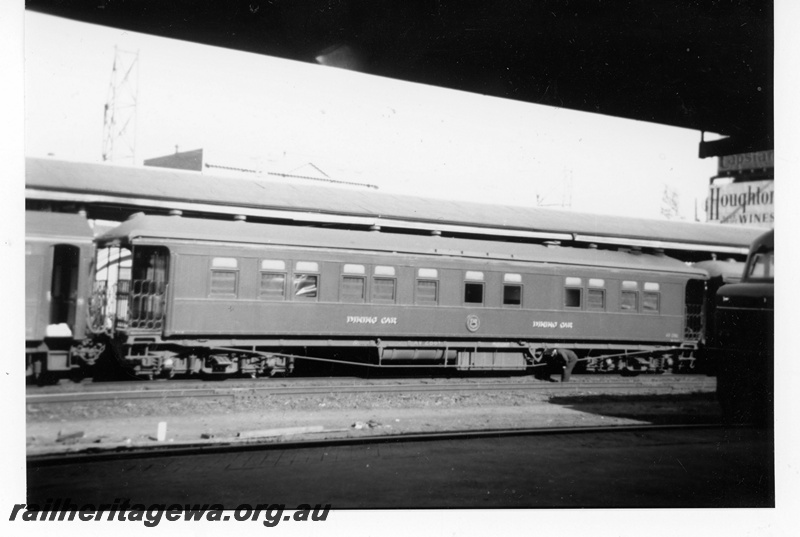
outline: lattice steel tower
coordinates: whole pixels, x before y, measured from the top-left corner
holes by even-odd
[[[123,51],[115,46],[115,55],[107,97],[104,107],[104,120],[102,154],[103,161],[121,161],[130,159],[131,164],[135,164],[136,130],[136,124],[138,93],[138,52]]]

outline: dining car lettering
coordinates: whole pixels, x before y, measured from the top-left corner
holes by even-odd
[[[532,328],[551,328],[570,329],[574,328],[573,322],[544,321],[543,321],[532,321]]]

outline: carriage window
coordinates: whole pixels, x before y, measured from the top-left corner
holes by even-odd
[[[236,258],[225,258],[217,257],[212,259],[212,268],[217,268],[238,269],[238,262]]]
[[[430,280],[417,280],[416,295],[416,304],[430,305],[434,305],[438,304],[438,281]]]
[[[235,296],[237,291],[238,279],[238,273],[235,271],[211,270],[211,287],[210,294],[213,296]]]
[[[300,272],[319,272],[319,266],[317,262],[298,261],[295,265],[295,271]]]
[[[588,284],[589,288],[587,291],[587,309],[594,310],[605,310],[605,279],[600,279],[590,278]]]
[[[261,260],[261,267],[259,293],[259,297],[264,299],[273,300],[283,300],[285,297],[286,273],[285,275],[286,263],[281,260]]]
[[[620,309],[626,311],[638,311],[638,292],[634,291],[621,291]]]
[[[521,306],[522,296],[522,285],[513,285],[505,284],[504,287],[503,304],[508,305]]]
[[[465,275],[464,298],[464,302],[468,304],[483,304],[484,299],[483,294],[484,283],[483,285],[484,275],[482,271],[467,271]]]
[[[660,293],[650,292],[644,292],[643,294],[642,307],[643,312],[659,312],[660,303]]]
[[[594,289],[590,288],[587,292],[587,308],[594,310],[605,310],[605,289]]]
[[[285,299],[285,289],[286,275],[282,273],[275,273],[261,272],[261,277],[259,294],[260,298],[279,300]]]
[[[582,288],[583,282],[581,277],[565,277],[565,286],[564,305],[568,308],[581,308]]]
[[[294,297],[301,299],[316,299],[318,292],[318,275],[302,274],[295,274],[293,280]]]
[[[286,271],[286,263],[281,260],[262,260],[261,265],[261,270],[264,271],[268,270],[275,271]]]
[[[388,278],[374,278],[372,289],[372,300],[375,302],[394,303],[396,299],[395,296],[396,280]]]
[[[342,279],[341,294],[340,294],[342,302],[364,302],[365,296],[365,278],[357,276],[343,276]]]
[[[358,264],[345,264],[343,268],[343,274],[350,274],[361,275],[365,274],[365,266]]]
[[[620,309],[624,311],[638,311],[638,294],[639,284],[635,281],[622,281],[621,285],[622,289],[620,303]]]
[[[581,308],[581,288],[565,288],[565,307],[572,308]]]
[[[483,283],[478,283],[466,282],[465,285],[464,302],[470,304],[483,304]]]
[[[212,259],[210,294],[212,296],[236,296],[238,287],[238,261],[234,258],[221,258],[217,257]]]

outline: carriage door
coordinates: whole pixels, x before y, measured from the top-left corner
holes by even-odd
[[[50,291],[50,310],[49,325],[67,324],[72,332],[75,325],[79,262],[79,248],[71,245],[54,245],[53,250],[53,266]]]
[[[688,341],[699,341],[703,328],[703,318],[705,287],[705,282],[702,280],[692,279],[687,282],[685,301],[685,331],[684,338]]]
[[[131,283],[129,291],[129,309],[130,313],[129,326],[134,329],[151,330],[159,331],[163,329],[165,316],[165,302],[168,274],[168,268],[169,252],[167,248],[154,246],[135,246],[133,254],[133,262]]]

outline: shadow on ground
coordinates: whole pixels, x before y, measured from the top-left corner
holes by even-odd
[[[629,419],[657,424],[721,423],[722,419],[720,409],[714,393],[687,393],[689,394],[617,395],[582,395],[554,396],[549,399],[550,404],[558,405],[577,411],[607,417]]]

